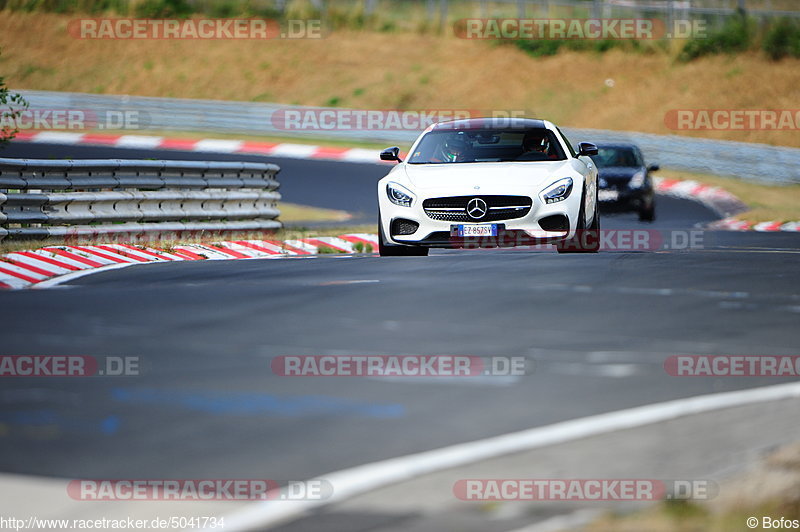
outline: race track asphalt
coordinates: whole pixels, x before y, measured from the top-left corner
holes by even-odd
[[[0,471],[71,478],[242,478],[303,479],[363,463],[589,415],[681,397],[784,382],[774,378],[685,378],[666,375],[664,359],[675,354],[749,354],[796,355],[800,339],[800,234],[704,233],[698,249],[651,252],[608,252],[586,256],[527,250],[434,251],[426,258],[351,256],[148,264],[86,276],[55,289],[0,292],[3,355],[42,354],[140,357],[141,375],[122,377],[4,379],[0,396]],[[274,356],[325,354],[435,354],[527,357],[533,368],[531,376],[421,379],[281,377],[270,369]],[[374,183],[387,169],[382,165],[280,159],[282,190],[288,201],[374,214]],[[16,144],[3,151],[5,157],[135,158],[139,157],[260,160],[264,158],[27,144]],[[604,218],[605,229],[689,230],[715,217],[698,203],[659,197],[658,222],[642,225],[631,215]]]

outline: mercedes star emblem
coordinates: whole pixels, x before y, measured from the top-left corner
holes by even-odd
[[[477,220],[484,217],[488,211],[488,208],[486,202],[480,198],[473,198],[467,203],[466,210],[467,214],[472,218]]]

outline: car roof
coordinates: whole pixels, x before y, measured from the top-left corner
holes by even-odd
[[[434,125],[430,130],[445,129],[453,130],[486,129],[549,129],[544,120],[524,118],[492,117],[486,117],[484,118],[476,118],[464,119],[441,122]]]

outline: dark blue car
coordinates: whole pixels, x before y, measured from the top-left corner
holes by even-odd
[[[659,166],[654,164],[647,166],[640,150],[635,144],[598,144],[598,155],[591,156],[598,169],[598,199],[602,208],[606,210],[622,212],[637,212],[640,220],[649,222],[655,220],[655,194],[650,172],[658,170]]]

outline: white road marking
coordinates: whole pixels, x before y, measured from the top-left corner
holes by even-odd
[[[585,525],[599,517],[604,513],[602,510],[592,509],[584,509],[571,513],[552,517],[525,527],[508,532],[556,532],[566,530],[570,530]]]
[[[491,458],[593,436],[671,420],[685,416],[750,404],[779,400],[800,398],[800,383],[790,383],[752,389],[698,396],[642,406],[549,425],[367,464],[323,475],[319,478],[333,485],[333,496],[324,500],[308,500],[298,501],[276,500],[254,503],[239,511],[225,516],[227,532],[267,528],[298,519],[322,507],[337,503],[369,491],[431,473]]]
[[[361,280],[340,280],[330,281],[318,283],[318,286],[332,286],[356,284],[366,284],[379,283],[381,280],[373,279],[363,279]]]
[[[479,375],[473,376],[372,376],[366,377],[367,379],[400,384],[412,384],[457,385],[491,387],[507,387],[517,383],[523,377],[517,376]]]
[[[577,376],[595,376],[617,378],[626,378],[640,373],[640,365],[636,364],[612,364],[608,363],[602,364],[588,364],[577,362],[569,362],[559,363],[547,363],[548,373]]]
[[[36,283],[30,287],[34,289],[44,289],[56,287],[64,283],[89,275],[105,271],[114,270],[139,264],[149,264],[147,263],[116,263],[100,267],[74,272],[54,278]]]
[[[227,153],[233,153],[241,149],[244,144],[244,141],[210,139],[206,139],[197,142],[192,149],[193,151],[198,152]]]
[[[76,144],[83,140],[84,134],[78,133],[51,131],[39,132],[32,141],[36,143]]]
[[[120,148],[154,149],[159,148],[164,139],[163,137],[134,135],[122,135],[117,141],[115,147]]]

